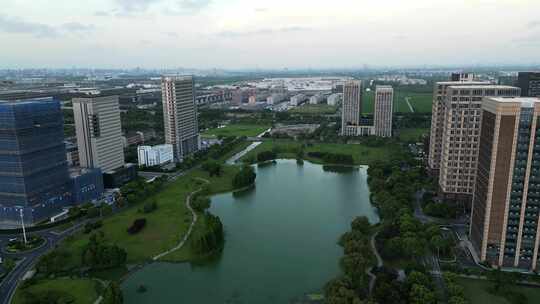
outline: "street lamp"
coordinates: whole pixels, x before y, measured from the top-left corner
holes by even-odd
[[[23,215],[23,210],[21,207],[20,211],[21,225],[22,225],[23,235],[25,245],[27,245],[27,241],[25,229]]]

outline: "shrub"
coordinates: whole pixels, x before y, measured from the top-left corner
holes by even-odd
[[[146,223],[146,219],[144,218],[141,218],[134,220],[133,224],[127,229],[127,232],[132,235],[135,234],[139,232],[145,227]]]

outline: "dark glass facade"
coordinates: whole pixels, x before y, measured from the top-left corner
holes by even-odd
[[[25,222],[36,222],[47,218],[71,203],[69,183],[69,176],[64,141],[62,112],[59,103],[48,98],[32,100],[0,101],[0,224],[8,224],[20,221],[19,212],[22,207],[25,215]]]

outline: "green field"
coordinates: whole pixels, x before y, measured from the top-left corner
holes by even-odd
[[[424,93],[410,92],[402,90],[396,88],[394,94],[394,112],[411,113],[410,109],[406,102],[405,98],[409,98],[409,102],[410,102],[415,112],[424,113],[431,113],[432,109],[432,94],[428,93]],[[367,92],[365,90],[363,94],[362,107],[363,105],[362,112],[365,114],[369,114],[373,113],[374,97],[374,91]]]
[[[511,304],[509,301],[502,297],[488,293],[489,286],[493,283],[484,280],[480,280],[461,278],[457,280],[459,284],[464,287],[466,297],[469,301],[469,303],[478,303],[501,304]],[[519,292],[526,296],[530,304],[536,303],[540,303],[540,288],[527,287],[521,286],[513,286],[512,290]]]
[[[227,137],[230,136],[244,136],[251,137],[256,136],[260,134],[269,128],[270,128],[270,125],[262,125],[240,124],[229,124],[224,127],[220,128],[209,129],[200,135],[204,138],[215,138],[219,136]]]
[[[298,107],[292,109],[288,111],[292,113],[303,114],[320,115],[323,114],[335,114],[337,110],[337,108],[338,107],[324,104],[311,105],[313,104],[305,104]]]
[[[360,144],[343,144],[317,143],[305,147],[304,151],[306,154],[305,159],[319,164],[321,159],[311,158],[307,156],[307,152],[324,152],[344,154],[348,154],[352,155],[356,165],[368,165],[375,161],[388,160],[396,156],[399,151],[402,151],[398,145],[390,144],[379,147],[370,147]],[[257,154],[263,151],[268,151],[273,150],[278,153],[278,158],[296,158],[296,154],[300,149],[303,143],[287,140],[277,140],[275,141],[266,141],[261,144],[244,156],[242,160],[246,161],[251,159],[255,159]]]
[[[18,288],[15,294],[13,301],[14,304],[23,304],[28,302],[24,300],[24,291],[37,294],[43,294],[46,292],[57,292],[67,299],[71,299],[73,301],[66,301],[61,303],[86,304],[92,304],[98,297],[98,293],[97,289],[100,289],[99,283],[95,281],[86,279],[73,279],[61,278],[63,279],[47,280],[39,281],[39,282],[25,289]]]
[[[425,134],[429,134],[430,130],[426,128],[409,128],[405,129],[400,129],[399,132],[399,136],[400,140],[405,141],[419,141],[421,136]]]
[[[185,204],[187,196],[201,186],[202,182],[192,177],[201,177],[212,181],[209,187],[210,193],[217,193],[232,190],[231,180],[239,167],[225,166],[223,176],[210,178],[206,172],[197,170],[179,179],[168,185],[160,192],[149,200],[156,199],[158,207],[154,212],[146,214],[140,213],[138,210],[142,203],[128,209],[103,220],[103,227],[98,230],[103,231],[107,240],[116,244],[127,251],[127,263],[132,264],[144,262],[154,256],[175,246],[189,226],[192,216]],[[82,251],[88,242],[89,235],[81,232],[69,238],[61,244],[60,248],[71,252],[71,261],[65,261],[75,267],[79,264]],[[142,217],[146,218],[147,224],[142,231],[134,235],[129,235],[126,230],[132,224],[134,220]],[[185,255],[171,256],[164,259],[173,261],[185,260]],[[200,223],[195,228],[204,229],[204,223]],[[189,247],[189,242],[185,245]]]

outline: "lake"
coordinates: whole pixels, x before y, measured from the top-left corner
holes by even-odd
[[[246,303],[290,303],[308,293],[320,292],[326,282],[339,274],[339,259],[342,255],[342,249],[337,244],[340,235],[348,230],[350,222],[357,216],[367,216],[372,224],[380,221],[375,209],[370,203],[367,182],[367,167],[353,168],[346,170],[324,170],[323,166],[306,162],[302,165],[297,165],[295,160],[280,160],[275,164],[267,164],[256,168],[257,178],[255,187],[239,194],[230,193],[213,196],[210,212],[220,217],[225,229],[225,245],[222,253],[212,261],[199,265],[189,264],[153,263],[132,275],[122,285],[125,303]],[[146,293],[137,293],[136,288],[143,283],[148,289]]]

